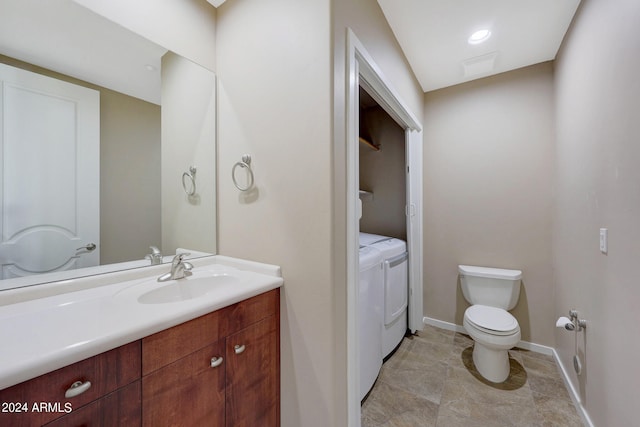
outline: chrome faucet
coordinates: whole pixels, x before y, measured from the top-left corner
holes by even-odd
[[[191,270],[194,266],[192,264],[183,260],[184,257],[190,255],[190,253],[180,253],[175,256],[172,261],[171,266],[171,271],[159,277],[156,281],[162,282],[166,281],[171,280],[181,279],[192,274]]]
[[[159,249],[155,246],[150,246],[151,252],[150,254],[145,255],[145,259],[149,259],[151,261],[151,265],[155,265],[162,264],[163,260],[163,257]]]

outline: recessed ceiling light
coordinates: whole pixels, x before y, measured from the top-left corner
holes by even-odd
[[[483,42],[487,40],[491,35],[491,34],[490,30],[486,29],[482,29],[473,33],[468,39],[468,43],[471,44],[478,44]]]

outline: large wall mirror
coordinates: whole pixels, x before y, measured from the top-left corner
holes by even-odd
[[[157,247],[166,260],[179,251],[188,251],[197,256],[216,253],[215,161],[215,74],[135,34],[69,0],[2,0],[0,7],[0,207],[0,290],[117,270],[147,266],[161,259],[149,247]]]

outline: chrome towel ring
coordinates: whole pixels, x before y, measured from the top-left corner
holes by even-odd
[[[189,172],[184,172],[182,176],[182,185],[185,192],[188,196],[193,196],[196,192],[196,184],[195,179],[196,171],[196,167],[190,165]]]
[[[252,170],[250,166],[251,162],[251,156],[247,154],[242,156],[242,160],[235,163],[232,169],[232,179],[235,186],[239,190],[244,192],[249,190],[253,187],[254,183],[254,175]],[[236,179],[236,169],[239,167],[246,170],[248,174],[248,185],[244,186],[239,185]]]

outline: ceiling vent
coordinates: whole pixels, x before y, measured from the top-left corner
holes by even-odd
[[[490,73],[494,71],[495,65],[495,60],[499,52],[492,52],[487,54],[467,59],[462,62],[464,70],[464,77],[468,78]]]

